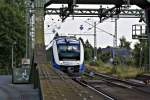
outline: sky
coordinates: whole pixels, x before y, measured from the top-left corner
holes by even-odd
[[[58,32],[60,36],[61,35],[76,34],[81,34],[79,33],[86,34],[93,34],[95,29],[87,30],[92,27],[86,23],[85,22],[85,21],[91,24],[92,24],[95,22],[97,22],[98,23],[97,27],[106,31],[110,33],[114,34],[115,30],[115,26],[114,19],[110,18],[105,21],[102,23],[99,23],[99,21],[99,18],[93,17],[95,18],[83,18],[85,17],[80,18],[74,17],[76,18],[69,17],[62,23],[60,18],[58,17],[60,16],[52,16],[46,15],[45,18],[45,22],[44,26],[45,32],[45,44],[48,45],[53,38],[54,36],[53,32],[54,33]],[[133,40],[132,37],[132,25],[137,24],[139,24],[139,19],[135,18],[126,19],[121,18],[117,20],[117,40],[117,45],[121,44],[120,43],[119,39],[123,36],[127,39],[126,40],[131,42],[131,47],[133,48],[135,43],[139,41],[137,40]],[[97,37],[96,42],[97,40],[97,47],[105,48],[105,47],[109,46],[113,46],[113,37],[110,35],[97,29],[96,31]],[[94,39],[93,35],[86,35],[82,36],[77,35],[77,37],[82,37],[85,42],[88,39],[91,44],[93,45],[94,43]],[[83,27],[83,29],[81,31],[80,28],[81,24]],[[92,6],[91,6],[92,9],[94,7]],[[81,7],[84,8],[84,6]],[[95,5],[94,8],[96,8]],[[88,6],[89,7],[90,9],[90,6]],[[55,5],[54,7],[56,7]],[[98,5],[97,7],[99,7]],[[89,19],[91,20],[88,20]]]

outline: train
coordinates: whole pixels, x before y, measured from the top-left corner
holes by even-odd
[[[75,38],[75,37],[62,36],[58,36],[53,39],[52,48],[51,59],[51,63],[53,67],[67,73],[75,75],[80,75],[84,72],[85,68],[84,63],[84,51],[83,42],[82,44],[81,40]]]

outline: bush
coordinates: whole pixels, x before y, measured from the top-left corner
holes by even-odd
[[[131,66],[125,66],[119,65],[117,66],[116,67],[114,72],[113,70],[113,74],[117,75],[119,78],[130,78],[135,77],[143,72],[139,69],[135,67]]]
[[[121,58],[117,56],[114,58],[113,64],[116,65],[121,64]]]
[[[126,57],[125,59],[126,63],[126,65],[134,65],[134,59],[130,57]]]
[[[103,62],[108,62],[111,57],[112,59],[112,56],[110,52],[105,52],[107,53],[103,52],[100,57],[101,58]]]
[[[103,61],[99,60],[95,61],[93,61],[89,62],[89,65],[94,66],[99,66],[104,64]]]
[[[97,72],[103,73],[112,74],[118,77],[119,78],[123,79],[126,78],[132,78],[137,76],[138,75],[142,74],[142,73],[145,71],[138,68],[132,66],[122,65],[118,65],[114,66],[106,64],[104,64],[104,63],[100,61],[94,62],[93,61],[91,62],[90,63],[87,67],[88,69],[93,70]]]

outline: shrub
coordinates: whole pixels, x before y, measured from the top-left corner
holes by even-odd
[[[89,65],[94,66],[99,66],[104,64],[102,60],[96,60],[98,61],[93,61],[89,62]]]
[[[113,70],[113,74],[117,75],[119,78],[130,78],[135,77],[143,72],[139,69],[135,67],[131,66],[125,66],[119,65],[117,66],[116,67],[114,72]]]

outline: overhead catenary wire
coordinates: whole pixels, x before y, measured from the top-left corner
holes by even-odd
[[[114,37],[115,35],[112,34],[98,27],[95,28],[97,29],[110,35]],[[86,21],[83,21],[89,25],[92,25],[90,26],[94,27],[94,25]]]

